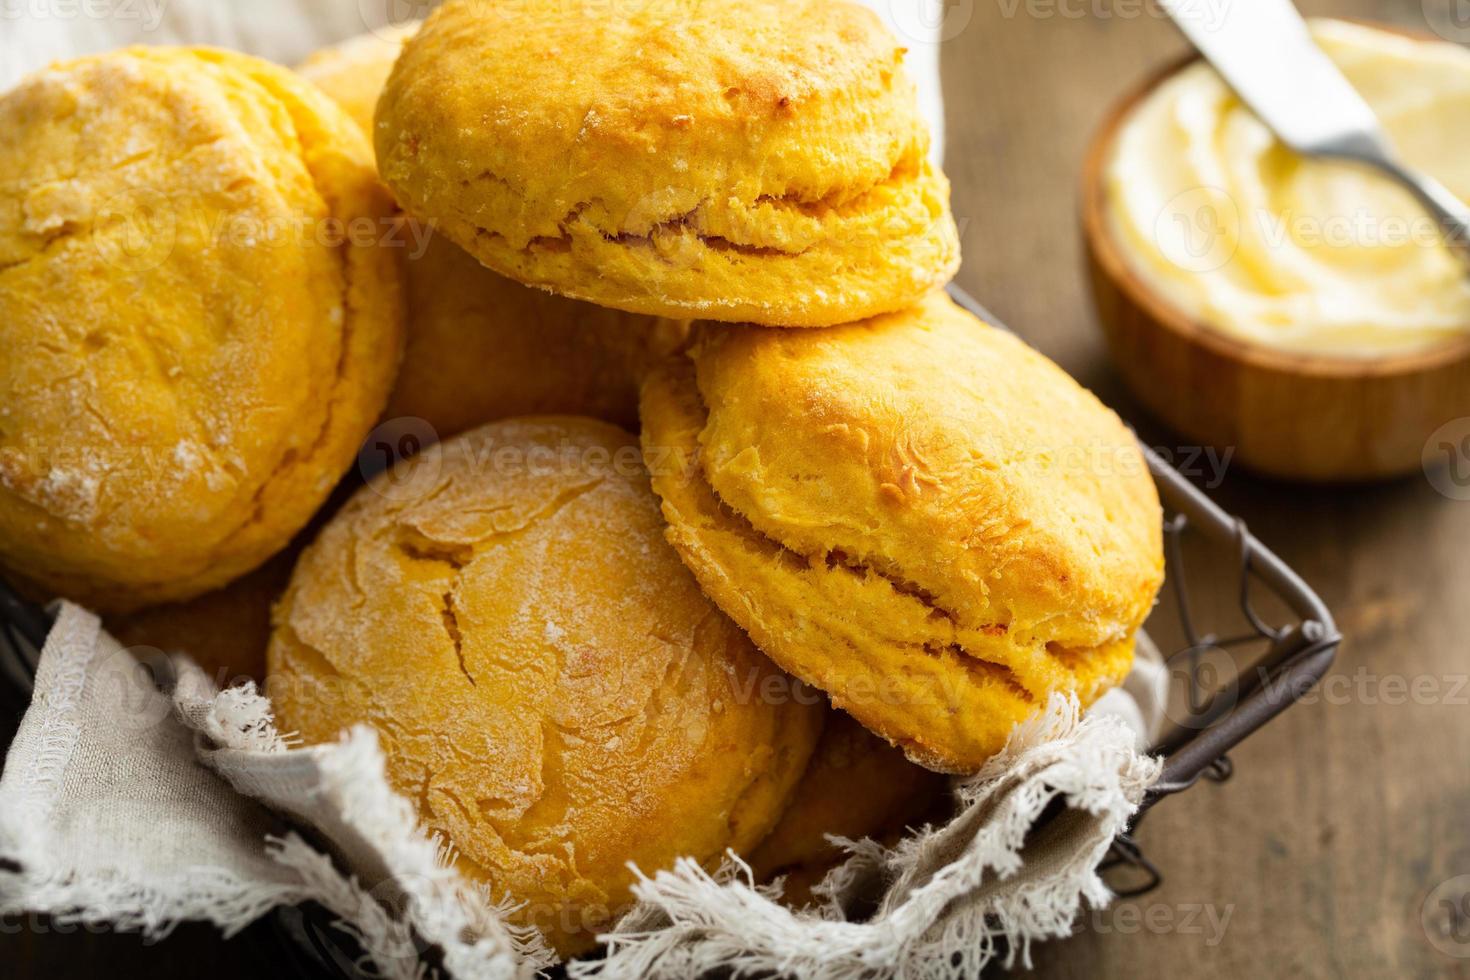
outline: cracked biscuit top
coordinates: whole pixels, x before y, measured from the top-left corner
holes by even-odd
[[[604,423],[573,416],[495,422],[434,447],[360,490],[307,549],[276,612],[267,683],[279,726],[314,743],[328,741],[353,723],[367,723],[382,737],[391,784],[416,804],[422,821],[454,844],[460,871],[523,906],[518,921],[538,928],[561,955],[578,954],[630,901],[628,860],[649,874],[683,854],[714,864],[727,847],[747,852],[772,828],[809,759],[821,722],[822,708],[752,647],[742,632],[705,598],[662,535],[663,523],[633,436]]]
[[[1161,513],[1156,491],[1137,443],[1117,417],[1052,363],[1005,332],[986,326],[938,292],[913,309],[823,331],[787,331],[703,325],[690,349],[659,368],[642,390],[643,440],[676,547],[710,596],[773,658],[920,763],[948,771],[973,771],[1002,746],[1012,726],[1057,692],[1074,692],[1085,703],[1122,678],[1131,664],[1134,634],[1151,607],[1162,577]]]
[[[386,398],[402,344],[401,272],[395,252],[375,245],[393,203],[379,185],[364,137],[338,107],[288,71],[246,56],[205,49],[134,48],[65,63],[36,74],[0,98],[0,567],[45,594],[60,593],[109,611],[187,598],[236,578],[281,549],[306,522],[350,463]]]
[[[950,278],[960,259],[946,180],[929,165],[927,129],[902,66],[903,50],[870,11],[845,0],[632,0],[591,15],[579,4],[449,0],[404,48],[378,104],[374,133],[381,173],[405,208],[439,228],[488,267],[522,282],[631,312],[788,326],[826,326],[901,308]]]

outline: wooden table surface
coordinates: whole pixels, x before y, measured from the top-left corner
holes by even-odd
[[[1427,896],[1440,883],[1470,872],[1470,560],[1470,503],[1444,498],[1422,478],[1368,487],[1326,490],[1267,483],[1233,469],[1214,495],[1321,592],[1346,636],[1328,688],[1263,729],[1235,752],[1236,776],[1224,785],[1204,784],[1159,805],[1140,828],[1141,842],[1166,875],[1159,890],[1085,919],[1077,936],[1033,950],[1037,973],[1046,977],[1259,976],[1470,977],[1470,959],[1451,957],[1431,944],[1422,921]],[[1121,391],[1101,343],[1082,275],[1076,184],[1085,141],[1107,105],[1149,69],[1186,49],[1153,4],[1139,0],[945,0],[948,18],[942,56],[948,107],[948,164],[966,257],[960,282],[1018,331],[1136,422],[1147,439],[1168,447],[1171,436],[1151,424]],[[0,932],[0,974],[30,976],[256,976],[262,968],[236,943],[224,946],[200,928],[151,948],[130,937],[67,934],[6,922]],[[1300,0],[1304,12],[1373,18],[1424,31],[1453,10],[1456,0]],[[1470,921],[1457,924],[1470,952]],[[1434,696],[1404,698],[1417,685]]]

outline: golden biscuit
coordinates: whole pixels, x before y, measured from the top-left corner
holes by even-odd
[[[851,840],[874,839],[888,844],[897,840],[906,829],[922,824],[934,813],[947,785],[947,778],[916,765],[843,712],[830,712],[820,739],[789,806],[769,836],[750,855],[748,861],[758,882],[784,876],[783,900],[794,906],[806,905],[812,898],[812,888],[848,854],[827,839],[830,834]]]
[[[36,74],[0,99],[0,566],[38,591],[60,593],[109,611],[185,599],[232,581],[281,549],[327,497],[385,403],[402,345],[402,277],[396,251],[375,246],[394,205],[378,183],[363,135],[336,105],[286,70],[246,56],[206,49],[133,48],[66,63]]]
[[[684,337],[684,323],[606,309],[524,286],[494,273],[420,221],[406,227],[405,245],[410,246],[408,338],[399,378],[384,415],[424,418],[442,438],[503,417],[555,413],[587,415],[636,429],[638,384],[650,359],[673,348]],[[417,31],[416,21],[383,35],[367,34],[313,54],[299,70],[342,106],[370,133],[372,109],[404,42]]]
[[[410,322],[402,368],[384,414],[424,418],[444,438],[489,421],[516,416],[558,413],[591,416],[636,430],[639,383],[653,361],[676,348],[687,334],[687,321],[662,320],[596,306],[527,287],[487,270],[472,257],[440,235],[433,235],[424,254],[408,264]]]
[[[524,904],[518,920],[537,926],[564,957],[580,952],[630,901],[628,860],[650,873],[684,854],[714,864],[727,847],[747,852],[773,827],[810,756],[824,715],[712,605],[662,538],[663,522],[632,436],[601,422],[568,416],[495,422],[433,447],[399,470],[374,480],[348,503],[304,554],[277,611],[269,654],[269,689],[280,727],[321,743],[357,721],[372,725],[382,738],[392,785],[416,803],[425,825],[452,841],[463,873]]]
[[[904,307],[948,279],[959,263],[958,235],[948,206],[948,183],[928,160],[929,134],[902,66],[903,50],[870,11],[845,0],[634,0],[595,17],[575,5],[449,0],[404,47],[378,105],[374,133],[382,175],[402,204],[498,273],[578,299],[637,313],[793,326],[830,325]]]
[[[181,603],[173,603],[106,617],[105,626],[125,647],[151,647],[171,653],[182,652],[191,657],[221,688],[245,677],[258,682],[265,680],[266,650],[271,636],[271,605],[285,590],[296,558],[295,549],[288,548],[252,572],[226,586]]]
[[[1045,358],[935,294],[914,309],[828,330],[790,331],[702,326],[692,346],[651,375],[642,396],[645,452],[675,545],[706,591],[770,656],[922,764],[942,771],[972,772],[1002,746],[1011,728],[1058,691],[1074,691],[1085,704],[1127,674],[1136,630],[1152,605],[1163,571],[1160,503],[1138,446],[1117,417]]]
[[[338,103],[369,137],[372,131],[374,110],[389,73],[403,46],[420,28],[422,21],[414,20],[360,35],[314,52],[295,68],[299,74],[319,87]]]

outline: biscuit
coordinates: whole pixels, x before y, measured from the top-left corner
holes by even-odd
[[[574,5],[449,0],[404,47],[378,105],[374,133],[381,174],[402,205],[500,274],[577,299],[638,313],[791,326],[832,325],[903,307],[949,279],[959,263],[958,236],[948,203],[948,181],[928,161],[929,134],[902,66],[903,50],[871,11],[844,0],[634,0],[593,18]]]
[[[374,111],[384,84],[403,46],[421,27],[422,21],[413,20],[368,32],[314,52],[296,67],[297,73],[319,87],[345,111],[369,138],[373,128]]]
[[[443,438],[490,421],[521,415],[560,413],[591,416],[636,429],[638,385],[649,360],[674,348],[686,332],[685,324],[598,307],[525,286],[485,269],[479,262],[419,221],[404,226],[408,255],[408,337],[399,378],[384,415],[422,418]],[[372,110],[404,42],[418,30],[417,21],[381,34],[366,34],[311,55],[298,70],[349,112],[368,133],[372,128]]]
[[[132,48],[54,66],[0,97],[0,567],[39,594],[62,594],[109,612],[189,598],[225,584],[277,553],[307,521],[349,465],[389,393],[403,341],[402,274],[396,250],[376,247],[376,236],[393,212],[362,135],[341,110],[291,72],[251,57],[210,49]]]
[[[382,740],[392,786],[416,803],[422,821],[453,844],[461,872],[522,905],[515,920],[538,927],[562,956],[578,954],[630,902],[628,861],[650,873],[684,854],[714,865],[727,848],[747,852],[775,825],[818,737],[824,710],[752,647],[743,633],[708,601],[662,536],[663,522],[633,437],[605,423],[567,416],[494,422],[436,446],[378,478],[359,491],[306,550],[276,611],[267,682],[279,726],[320,744],[358,721],[373,726]]]
[[[705,590],[773,659],[922,764],[942,771],[971,772],[1002,747],[1011,728],[1058,692],[1074,692],[1085,704],[1127,675],[1136,631],[1151,607],[1163,573],[1161,507],[1139,446],[1120,420],[1046,358],[935,294],[913,309],[823,331],[790,331],[701,325],[690,348],[658,368],[642,389],[643,445],[674,544]]]
[[[918,766],[842,712],[832,711],[792,800],[769,836],[750,854],[748,861],[757,882],[783,877],[782,899],[797,908],[812,901],[812,888],[849,853],[829,840],[828,834],[852,840],[874,839],[891,845],[909,828],[922,824],[934,814],[947,786],[947,778]]]
[[[688,322],[660,319],[604,308],[527,287],[491,272],[441,235],[432,235],[424,254],[408,262],[409,327],[402,367],[384,415],[423,418],[444,438],[490,421],[522,415],[571,414],[592,416],[636,431],[639,383],[653,361],[677,348],[687,335]]]
[[[259,682],[265,679],[266,650],[271,636],[271,604],[285,591],[296,555],[290,547],[250,573],[221,588],[180,603],[172,603],[106,617],[105,628],[126,647],[148,647],[167,652],[187,654],[221,688],[245,678]]]

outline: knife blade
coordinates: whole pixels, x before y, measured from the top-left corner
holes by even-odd
[[[1307,25],[1290,0],[1219,0],[1205,17],[1200,7],[1212,0],[1160,0],[1162,6],[1181,30],[1255,114],[1287,145],[1300,153],[1342,155],[1345,148],[1383,152],[1388,148],[1377,119],[1369,106],[1311,37]]]

